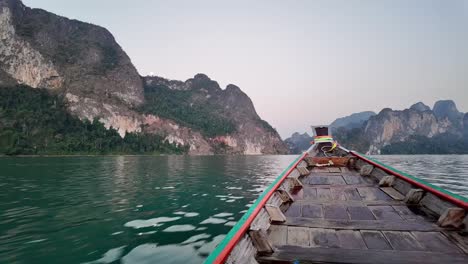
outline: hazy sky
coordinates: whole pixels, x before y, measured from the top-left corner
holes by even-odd
[[[153,72],[157,75],[172,79],[185,80],[199,73],[205,73],[224,87],[230,83],[236,84],[251,97],[260,116],[278,129],[283,139],[295,131],[305,132],[311,124],[328,124],[336,118],[356,112],[368,110],[379,111],[383,108],[403,109],[418,101],[422,101],[432,107],[435,101],[441,99],[454,99],[461,111],[468,112],[468,1],[458,0],[422,1],[351,1],[347,0],[337,1],[245,1],[193,0],[187,1],[169,0],[165,1],[91,0],[70,1],[58,0],[22,0],[28,6],[42,8],[61,15],[104,26],[112,32],[142,75]]]

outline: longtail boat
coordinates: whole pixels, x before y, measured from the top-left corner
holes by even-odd
[[[267,188],[209,256],[204,263],[438,263],[468,263],[468,199],[440,188],[408,174],[404,173],[371,158],[338,145],[329,134],[328,126],[314,127],[314,141],[311,147],[301,155]]]

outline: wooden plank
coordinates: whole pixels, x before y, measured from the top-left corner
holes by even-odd
[[[283,225],[307,227],[326,228],[336,229],[357,230],[378,230],[411,231],[442,231],[443,229],[434,224],[426,222],[410,221],[402,221],[404,220],[397,221],[375,220],[351,220],[307,218],[303,217],[288,217],[286,222]]]
[[[342,205],[324,205],[323,208],[324,214],[324,218],[327,219],[342,219],[346,220],[350,218],[349,217],[347,213],[346,207]]]
[[[303,189],[304,193],[303,195],[304,199],[316,200],[317,198],[317,190],[316,188],[312,188],[305,186]]]
[[[338,167],[329,167],[328,170],[328,172],[333,173],[341,173],[341,169]]]
[[[430,193],[426,193],[426,195],[424,196],[420,202],[420,204],[424,206],[434,212],[438,215],[442,215],[448,208],[457,207],[452,204],[446,201],[442,200],[436,196]]]
[[[444,236],[439,232],[419,232],[415,231],[411,233],[427,251],[435,252],[450,253],[461,253],[461,252],[456,245],[452,243]]]
[[[330,184],[329,180],[327,176],[317,176],[313,175],[315,176],[309,176],[307,179],[307,183],[311,185],[328,185]]]
[[[351,220],[375,220],[375,218],[371,211],[370,211],[368,207],[364,206],[350,206],[347,208],[350,216]]]
[[[350,249],[367,249],[367,247],[359,231],[349,230],[337,230],[336,233],[337,234],[340,245],[341,248]]]
[[[361,177],[362,176],[346,175],[341,176],[343,177],[345,181],[348,185],[359,184],[363,183],[363,181]]]
[[[371,206],[367,207],[369,208],[378,220],[398,220],[396,221],[402,220],[402,219],[398,213],[396,212],[392,206]]]
[[[322,206],[320,205],[304,205],[302,208],[302,216],[308,218],[323,218],[323,213]]]
[[[261,255],[270,254],[273,252],[272,246],[270,244],[267,237],[266,232],[262,231],[250,231],[249,234],[253,244],[257,251],[257,254]]]
[[[346,196],[344,190],[339,188],[333,188],[329,189],[331,190],[332,199],[335,200],[346,201]]]
[[[287,217],[300,217],[301,215],[301,205],[298,203],[292,203],[289,208],[288,208],[284,214]]]
[[[310,246],[313,247],[335,248],[338,248],[340,244],[335,230],[331,229],[314,228],[310,228]]]
[[[409,207],[405,205],[399,205],[401,206],[395,205],[393,207],[402,218],[408,220],[414,220],[419,219],[424,220],[424,217],[418,215],[411,210],[412,208],[414,211],[413,207]]]
[[[383,231],[383,233],[392,246],[395,250],[406,251],[424,251],[424,246],[420,245],[416,238],[409,232],[387,231]]]
[[[344,173],[348,173],[351,171],[346,167],[340,167],[341,172]]]
[[[390,250],[392,249],[389,243],[385,238],[381,232],[379,231],[362,230],[361,233],[362,237],[366,244],[369,249],[386,250]]]
[[[357,189],[360,195],[363,200],[382,200],[387,201],[385,200],[390,200],[392,199],[378,188],[374,187],[362,187]]]
[[[310,233],[308,228],[300,227],[288,227],[287,242],[288,245],[301,246],[309,246],[310,244]]]
[[[341,175],[339,176],[328,176],[329,183],[332,185],[346,185],[346,184],[344,180]]]
[[[468,254],[468,236],[462,236],[456,232],[446,231],[442,231],[442,234],[446,236],[451,242],[455,244],[466,254]]]
[[[401,201],[393,201],[395,200],[387,201],[377,201],[347,200],[336,200],[330,199],[332,200],[296,200],[296,201],[301,203],[302,204],[336,204],[350,206],[369,206],[373,205],[378,206],[382,205],[397,206],[404,205],[406,204]],[[334,197],[332,193],[332,198]],[[437,220],[437,217],[434,219]]]
[[[286,220],[286,218],[279,208],[278,206],[265,205],[265,208],[270,217],[270,221],[273,223],[278,223],[285,222]]]
[[[299,263],[303,264],[318,263],[352,263],[373,264],[377,263],[382,264],[393,264],[397,263],[416,264],[440,264],[444,263],[457,264],[466,264],[468,260],[468,256],[461,254],[453,254],[426,252],[408,251],[396,252],[392,250],[363,250],[351,249],[329,248],[306,248],[290,246],[280,246],[271,256],[263,256],[256,259],[261,263]]]
[[[318,188],[317,191],[317,199],[322,200],[330,200],[332,199],[331,192],[329,188]]]
[[[405,195],[410,191],[408,190],[412,189],[412,185],[407,182],[402,180],[398,178],[397,177],[394,181],[393,186],[395,189],[404,195]]]
[[[393,188],[391,187],[381,187],[380,189],[389,196],[393,199],[396,200],[400,201],[404,200],[405,196],[400,193]]]
[[[287,244],[287,226],[277,225],[271,225],[267,233],[268,235],[269,240],[272,244],[276,246],[285,245]]]
[[[355,188],[351,189],[345,189],[344,191],[347,198],[347,200],[351,200],[358,201],[362,200],[358,192]]]

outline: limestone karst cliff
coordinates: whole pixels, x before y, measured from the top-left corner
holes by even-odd
[[[107,128],[115,128],[122,137],[129,133],[156,134],[163,137],[167,142],[187,146],[190,154],[212,154],[216,153],[237,154],[265,154],[286,153],[287,149],[276,131],[258,116],[249,97],[233,84],[223,89],[206,75],[200,74],[186,81],[172,81],[157,77],[141,77],[127,55],[115,40],[111,33],[104,28],[91,24],[65,18],[40,9],[33,9],[26,6],[19,0],[0,0],[0,86],[8,86],[22,84],[34,88],[43,88],[65,100],[69,112],[83,120],[99,120]],[[156,104],[162,102],[154,99],[154,94],[162,94],[169,97],[176,106],[174,110],[183,111],[163,111]],[[213,111],[203,110],[204,105],[214,106]],[[213,123],[204,123],[198,119],[217,121]],[[205,116],[190,115],[186,112],[194,112]]]

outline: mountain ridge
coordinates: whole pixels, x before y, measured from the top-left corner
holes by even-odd
[[[428,106],[421,102],[414,104],[407,109],[401,110],[393,110],[389,108],[382,109],[378,114],[370,116],[367,120],[363,120],[361,126],[353,126],[351,122],[349,127],[343,126],[336,128],[332,128],[333,135],[336,140],[345,147],[369,154],[452,154],[457,153],[464,154],[468,154],[468,113],[463,113],[459,112],[453,100],[438,100],[434,105],[432,111]],[[297,150],[302,151],[305,149],[293,144],[294,142],[298,142],[299,139],[295,133],[291,138],[286,139],[291,150]],[[343,118],[339,118],[336,120],[343,120]]]
[[[56,15],[41,9],[27,7],[19,0],[0,0],[0,38],[4,44],[0,48],[0,85],[5,86],[24,85],[34,88],[46,88],[52,95],[57,94],[64,98],[68,111],[82,120],[99,121],[108,129],[114,128],[123,138],[126,134],[137,133],[158,135],[170,143],[188,147],[188,154],[267,154],[286,153],[287,149],[276,131],[265,121],[259,117],[249,97],[236,85],[228,85],[224,90],[214,81],[204,74],[199,74],[184,82],[165,79],[161,77],[141,77],[127,55],[108,30],[102,27]],[[172,116],[168,115],[169,111],[154,110],[148,102],[156,102],[147,89],[152,86],[152,91],[173,98]],[[205,116],[193,116],[199,123],[177,122],[187,118],[184,114],[189,114],[191,107],[199,107],[196,112]],[[203,119],[219,121],[219,127],[211,128]],[[203,103],[211,104],[218,110],[224,107],[222,112],[208,111]],[[147,84],[148,80],[157,81],[158,85]]]

